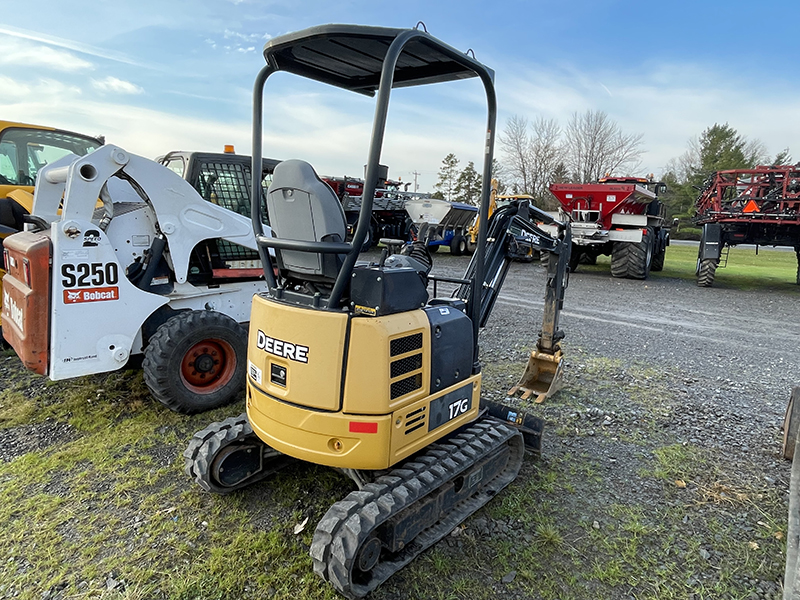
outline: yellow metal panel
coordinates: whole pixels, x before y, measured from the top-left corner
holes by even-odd
[[[6,193],[0,192],[0,197],[7,197],[13,199],[29,213],[31,213],[33,209],[33,186],[17,186],[16,188],[13,186],[0,186],[1,188],[9,187],[12,189]]]
[[[389,468],[389,439],[392,434],[390,416],[368,416],[321,412],[309,410],[282,402],[265,395],[253,385],[252,380],[248,379],[247,408],[248,418],[256,435],[269,445],[285,454],[303,460],[332,467],[375,470]],[[374,428],[375,433],[358,433],[349,431],[353,428],[352,423]]]
[[[356,318],[352,319],[345,383],[343,411],[356,414],[387,414],[409,403],[427,396],[429,392],[430,346],[430,324],[423,310],[415,310],[396,314],[374,318]],[[418,333],[422,334],[422,348],[394,356],[390,356],[390,345],[393,340]],[[416,374],[421,375],[421,387],[393,400],[390,393],[391,383]],[[407,372],[395,378],[391,378],[391,363],[414,354],[421,354],[421,368]]]
[[[481,387],[481,375],[477,374],[442,391],[418,401],[403,407],[392,414],[392,434],[389,461],[394,464],[427,446],[465,424],[476,419],[479,411]],[[431,417],[430,404],[436,399],[471,384],[471,408],[467,411],[429,432],[429,421]],[[422,424],[420,428],[414,428],[415,424]]]
[[[268,394],[295,404],[319,410],[339,411],[341,402],[341,382],[345,340],[348,320],[348,314],[293,306],[256,295],[253,299],[249,333],[248,356],[248,381]]]

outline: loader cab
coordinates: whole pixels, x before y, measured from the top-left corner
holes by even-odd
[[[251,218],[251,158],[230,152],[221,153],[172,151],[156,160],[191,184],[203,199],[248,218]],[[216,285],[222,281],[258,279],[262,277],[259,256],[256,251],[223,239],[212,239],[201,242],[193,251],[190,265],[189,282],[198,285]],[[264,199],[276,166],[281,161],[264,157],[262,161],[260,193],[261,220],[266,227],[270,224]]]

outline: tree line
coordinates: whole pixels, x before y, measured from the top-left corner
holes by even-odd
[[[529,194],[538,206],[552,211],[559,205],[548,191],[551,183],[589,183],[607,174],[622,176],[645,176],[641,171],[641,158],[644,153],[643,134],[626,132],[604,112],[589,110],[583,113],[574,113],[563,129],[556,120],[538,117],[531,121],[525,117],[516,115],[509,118],[498,138],[500,160],[494,160],[492,177],[499,181],[499,193]],[[767,151],[763,143],[756,139],[748,139],[728,124],[715,124],[687,142],[686,152],[668,162],[659,178],[667,184],[669,190],[661,199],[667,206],[669,218],[676,216],[687,222],[691,218],[695,200],[706,178],[715,171],[728,169],[749,168],[759,165],[787,165],[792,161],[788,147],[773,157]],[[477,204],[481,188],[481,177],[471,160],[462,170],[458,158],[452,152],[445,157],[439,170],[435,196],[446,200]]]

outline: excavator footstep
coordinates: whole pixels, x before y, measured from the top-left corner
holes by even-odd
[[[537,350],[533,350],[520,381],[508,391],[508,395],[514,395],[521,391],[520,399],[526,400],[532,396],[535,396],[534,402],[538,404],[543,402],[560,390],[563,384],[562,378],[563,368],[563,353],[559,350],[552,354],[547,353]]]

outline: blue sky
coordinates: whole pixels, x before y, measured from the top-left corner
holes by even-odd
[[[555,118],[564,126],[573,111],[604,110],[627,132],[644,134],[643,172],[660,173],[668,160],[685,151],[688,140],[716,122],[726,122],[750,138],[760,139],[772,155],[788,146],[800,160],[800,80],[796,71],[796,2],[770,2],[760,6],[742,2],[512,1],[382,1],[147,0],[125,3],[90,0],[4,0],[0,26],[0,119],[37,123],[105,136],[109,142],[150,158],[174,149],[221,150],[224,143],[234,143],[239,153],[249,153],[252,82],[263,63],[261,51],[267,39],[313,25],[336,22],[405,27],[424,21],[429,32],[458,49],[473,49],[478,59],[496,71],[500,130],[510,115]],[[366,156],[374,101],[287,75],[271,77],[265,98],[265,156],[308,159],[321,174],[360,176]],[[421,189],[431,189],[443,156],[453,151],[463,162],[480,160],[485,119],[481,86],[476,80],[395,92],[383,158],[392,178],[412,179],[412,171],[420,172]]]

